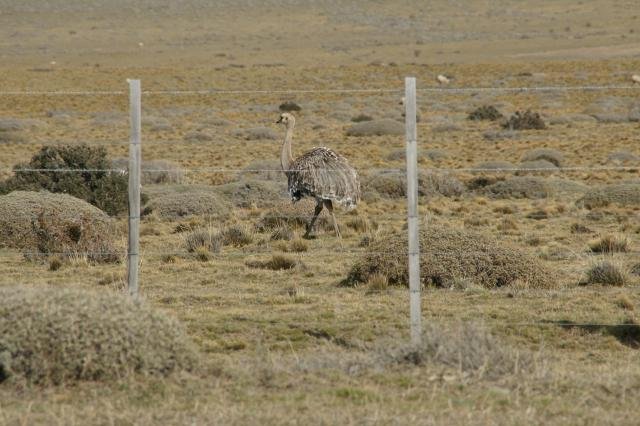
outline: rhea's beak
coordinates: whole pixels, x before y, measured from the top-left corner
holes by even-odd
[[[282,122],[282,117],[280,117],[276,122],[276,124],[278,124]]]

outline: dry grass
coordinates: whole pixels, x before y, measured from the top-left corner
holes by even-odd
[[[191,374],[160,377],[139,375],[113,382],[82,383],[54,388],[0,386],[1,424],[85,424],[280,424],[284,423],[481,424],[632,424],[637,417],[637,327],[632,321],[636,311],[622,307],[619,300],[640,304],[633,275],[627,286],[576,285],[587,269],[582,262],[591,235],[571,232],[571,223],[582,223],[599,235],[626,233],[631,251],[615,255],[625,265],[633,265],[637,242],[636,205],[613,205],[589,213],[572,203],[588,190],[601,186],[632,183],[637,171],[553,171],[553,177],[563,177],[561,196],[549,176],[550,196],[541,199],[515,198],[500,200],[467,191],[456,197],[420,197],[421,226],[457,229],[468,219],[478,234],[495,239],[502,248],[515,246],[543,265],[553,285],[545,289],[531,288],[517,280],[502,288],[488,289],[474,283],[474,277],[454,277],[447,289],[427,287],[423,291],[423,324],[437,324],[445,347],[450,339],[452,352],[474,350],[455,336],[458,321],[484,322],[498,351],[551,360],[545,368],[485,375],[482,368],[458,368],[456,356],[440,361],[428,352],[418,364],[383,356],[381,347],[398,354],[408,341],[407,289],[391,284],[383,291],[336,286],[366,249],[358,246],[361,240],[383,241],[388,233],[402,230],[407,211],[405,198],[371,197],[358,206],[358,215],[378,223],[380,231],[358,234],[345,224],[353,216],[339,214],[343,248],[332,232],[318,234],[301,254],[284,253],[287,257],[304,260],[305,266],[282,270],[246,267],[247,258],[268,261],[277,250],[269,240],[273,229],[256,236],[250,246],[229,247],[201,262],[193,255],[167,255],[184,250],[185,234],[210,224],[206,214],[178,220],[153,214],[142,221],[157,230],[142,239],[141,288],[146,303],[179,317],[206,359],[206,367]],[[527,151],[546,148],[563,152],[566,166],[605,165],[611,152],[634,149],[635,124],[589,122],[576,114],[603,95],[595,93],[448,93],[419,97],[424,118],[419,124],[420,147],[449,153],[447,157],[420,156],[420,168],[468,168],[478,163],[500,159],[517,164]],[[20,87],[53,90],[102,87],[120,91],[125,78],[139,75],[146,90],[164,89],[218,88],[275,88],[286,73],[286,88],[389,87],[406,75],[419,75],[419,85],[425,88],[432,64],[424,67],[421,61],[451,62],[468,57],[468,52],[438,54],[427,39],[421,39],[414,65],[382,46],[364,50],[351,48],[353,37],[344,37],[344,25],[338,24],[340,58],[363,57],[362,64],[331,68],[312,60],[298,69],[288,61],[305,61],[306,54],[288,56],[285,67],[269,63],[286,41],[270,44],[258,39],[269,36],[253,22],[257,37],[255,41],[234,30],[239,43],[261,43],[249,56],[262,63],[238,69],[248,49],[224,50],[225,32],[193,69],[169,64],[145,38],[143,49],[133,42],[137,55],[158,58],[162,67],[108,68],[104,61],[132,65],[117,55],[93,55],[97,67],[55,69],[46,73],[7,65],[3,71],[4,90]],[[143,158],[163,158],[190,169],[230,168],[230,173],[190,171],[184,181],[210,188],[236,180],[237,171],[256,161],[278,161],[279,140],[247,141],[234,137],[234,130],[262,126],[274,128],[278,105],[290,97],[278,94],[144,97],[145,114],[168,118],[172,128],[144,137]],[[374,117],[400,117],[399,94],[326,93],[297,94],[291,98],[303,106],[294,141],[295,157],[315,145],[329,146],[348,158],[364,178],[370,168],[387,169],[403,166],[386,158],[405,144],[402,136],[343,137],[351,117],[362,111]],[[45,126],[21,130],[23,143],[2,143],[4,168],[28,160],[36,145],[48,140],[127,140],[126,97],[31,97],[12,98],[0,107],[0,116],[40,119]],[[455,76],[454,87],[504,85],[624,84],[626,71],[638,68],[637,60],[476,64],[446,64],[443,71]],[[7,286],[28,280],[47,286],[94,287],[105,294],[124,286],[125,265],[91,265],[80,259],[67,259],[58,271],[49,271],[47,263],[26,262],[17,250],[0,249],[0,284]],[[482,135],[497,129],[497,123],[466,121],[465,112],[488,102],[507,112],[529,107],[550,117],[570,118],[543,131],[500,131],[489,141]],[[536,33],[584,47],[598,43],[596,32],[605,31],[595,19],[591,30],[571,22],[571,33],[545,31],[554,24],[528,15]],[[234,223],[253,227],[269,210],[276,215],[280,206],[236,207],[227,202],[229,222],[214,221],[217,230]],[[90,124],[96,112],[121,109],[122,125],[99,128]],[[513,175],[491,171],[475,174],[459,171],[452,175],[463,182],[482,177],[485,186]],[[192,24],[189,33],[196,42],[164,51],[185,56],[209,37]],[[394,16],[375,24],[414,25],[404,4],[397,3]],[[316,27],[317,21],[304,21],[313,3],[301,13],[292,5],[297,21],[312,25],[286,27],[287,32]],[[47,116],[47,110],[67,110],[69,123],[61,126]],[[462,124],[464,131],[443,133],[431,132],[440,123]],[[97,30],[78,29],[75,39],[93,43]],[[126,156],[126,145],[107,144],[111,157]],[[142,14],[118,21],[118,28],[141,24]],[[196,129],[210,140],[185,142],[184,136]],[[331,58],[334,40],[323,39],[322,58]],[[546,220],[528,220],[525,215],[540,209],[549,212]],[[628,44],[636,40],[622,23],[633,24],[630,18],[614,25],[626,34]],[[523,46],[548,51],[529,38],[508,45]],[[499,230],[505,214],[517,224],[517,229]],[[359,15],[350,13],[324,16],[322,23]],[[383,4],[369,3],[364,23]],[[545,13],[560,13],[560,5],[542,4]],[[150,197],[169,189],[144,186]],[[609,95],[624,104],[629,96],[616,92]],[[526,245],[530,236],[538,236],[537,247]],[[477,359],[500,360],[499,355],[485,354]],[[291,225],[294,240],[304,229]],[[382,63],[367,66],[367,54]],[[126,220],[116,219],[120,231],[126,230]],[[314,205],[300,212],[308,220]],[[501,41],[484,44],[493,52]],[[596,3],[582,2],[582,12]],[[514,14],[507,23],[524,21]],[[250,174],[240,180],[263,180]],[[498,15],[514,7],[496,8]],[[607,47],[619,39],[607,38]],[[15,28],[15,21],[1,28]]]
[[[589,243],[589,249],[594,253],[615,253],[624,252],[628,251],[628,240],[626,236],[622,235],[605,235],[596,240]]]

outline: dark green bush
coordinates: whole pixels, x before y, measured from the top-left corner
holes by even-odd
[[[106,149],[102,147],[91,147],[85,144],[79,145],[53,146],[45,146],[33,156],[28,164],[21,164],[14,166],[14,175],[0,184],[0,194],[5,194],[15,190],[37,191],[43,189],[53,193],[65,193],[84,200],[96,206],[110,215],[114,215],[127,211],[128,193],[128,175],[109,171],[111,167],[111,162],[107,157]],[[59,169],[82,169],[87,171],[54,171]]]
[[[503,114],[498,111],[493,105],[484,105],[477,108],[468,115],[468,120],[486,120],[495,121],[503,118]]]

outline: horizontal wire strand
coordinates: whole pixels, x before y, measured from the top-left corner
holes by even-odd
[[[348,88],[326,89],[285,89],[237,90],[233,89],[173,90],[143,90],[141,95],[199,95],[268,94],[299,94],[322,93],[403,93],[405,88]],[[600,91],[623,90],[640,90],[640,85],[582,85],[578,86],[498,87],[448,87],[430,86],[418,88],[417,92],[467,93],[465,92],[523,92],[566,91]],[[110,91],[85,91],[63,90],[56,91],[36,90],[27,90],[23,91],[0,91],[0,96],[98,96],[127,95],[127,91],[118,90]]]

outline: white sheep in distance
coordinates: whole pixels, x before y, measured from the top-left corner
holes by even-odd
[[[640,75],[636,74],[635,74],[631,76],[631,80],[632,80],[634,84],[640,84]]]
[[[441,74],[438,74],[436,78],[437,82],[441,85],[446,85],[450,83],[451,82],[451,78]]]

